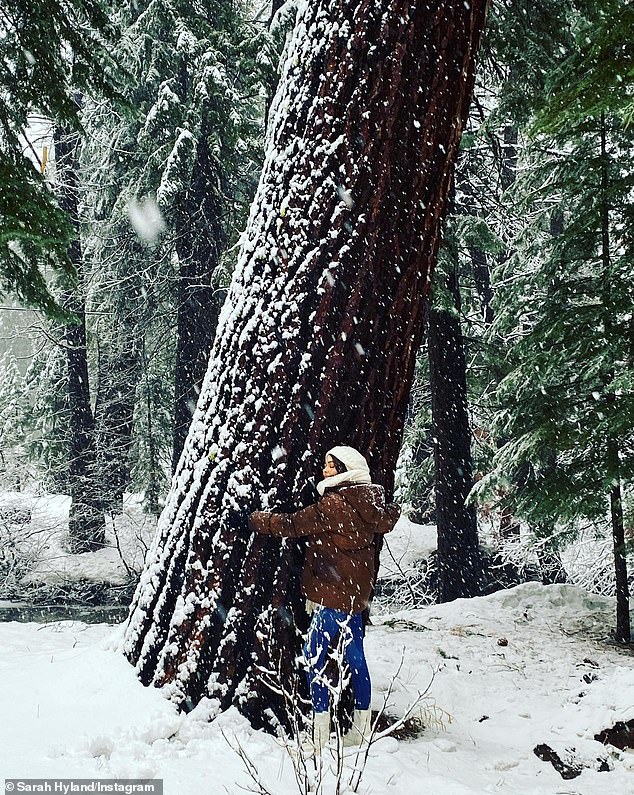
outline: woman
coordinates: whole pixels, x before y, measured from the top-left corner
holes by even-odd
[[[318,754],[328,740],[330,731],[329,685],[324,676],[328,651],[339,634],[343,646],[345,659],[350,670],[355,699],[353,727],[344,738],[344,745],[359,745],[370,733],[371,711],[370,706],[371,684],[363,647],[363,631],[362,612],[368,605],[375,576],[375,535],[391,531],[401,512],[395,504],[386,505],[383,486],[372,484],[367,460],[353,447],[337,446],[326,453],[323,480],[316,486],[321,499],[315,504],[292,514],[254,512],[248,520],[256,532],[284,537],[308,537],[302,579],[302,586],[308,609],[314,611],[304,651],[309,686],[314,710],[313,741]]]

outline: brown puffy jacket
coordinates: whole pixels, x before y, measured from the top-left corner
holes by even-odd
[[[383,534],[392,530],[401,512],[396,504],[386,505],[383,487],[375,484],[345,485],[327,491],[317,503],[292,514],[278,514],[266,512],[256,512],[250,515],[250,525],[256,532],[283,537],[308,537],[302,580],[303,591],[307,598],[324,606],[349,613],[361,612],[367,607],[375,575],[375,534]]]

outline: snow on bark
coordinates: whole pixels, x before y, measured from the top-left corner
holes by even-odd
[[[422,308],[436,254],[451,174],[472,88],[474,58],[484,19],[485,2],[417,2],[413,0],[304,0],[298,4],[296,26],[287,43],[278,89],[271,109],[265,162],[194,418],[132,607],[124,648],[144,682],[164,687],[175,702],[189,708],[204,696],[218,698],[221,708],[234,701],[258,723],[266,706],[283,711],[261,684],[261,670],[280,670],[286,683],[292,675],[302,606],[299,591],[302,549],[299,543],[252,536],[246,526],[245,513],[259,507],[292,510],[313,500],[308,484],[318,475],[325,449],[337,443],[350,443],[366,451],[376,480],[391,488],[421,329]]]

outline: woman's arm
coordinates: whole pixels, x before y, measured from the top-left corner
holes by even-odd
[[[328,532],[335,529],[340,507],[341,496],[334,494],[327,494],[317,503],[294,513],[274,513],[263,511],[256,511],[249,516],[249,525],[254,532],[282,537],[289,537],[296,538]]]

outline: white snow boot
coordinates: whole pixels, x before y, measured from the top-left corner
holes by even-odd
[[[330,735],[330,711],[328,710],[324,712],[314,713],[313,720],[313,743],[315,754],[319,755],[326,744],[328,743]]]
[[[368,743],[371,732],[371,708],[363,710],[354,709],[353,724],[350,730],[343,736],[343,747],[359,746],[364,742]]]
[[[320,755],[322,750],[328,743],[330,736],[330,711],[313,713],[312,724],[308,733],[301,732],[303,737],[299,743],[298,752],[305,758]]]

